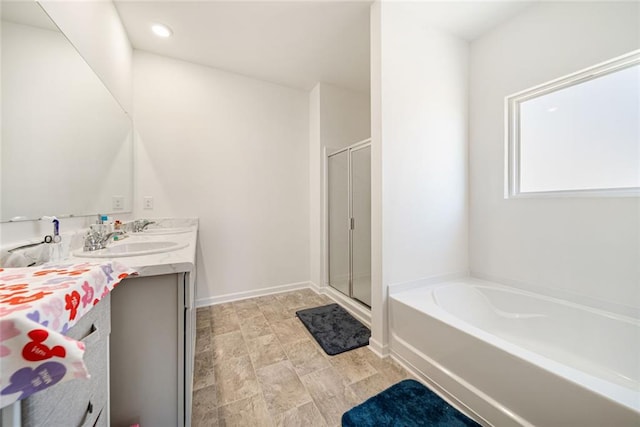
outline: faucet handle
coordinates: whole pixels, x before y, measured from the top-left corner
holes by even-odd
[[[121,236],[126,234],[125,231],[121,230],[114,230],[116,231],[109,232],[105,234],[100,236],[102,246],[105,247],[111,240],[113,238],[116,236]]]

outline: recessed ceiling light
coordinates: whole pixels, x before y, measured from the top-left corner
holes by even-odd
[[[153,24],[151,27],[152,32],[157,36],[159,37],[166,38],[171,36],[172,32],[170,28],[165,25],[161,24]]]

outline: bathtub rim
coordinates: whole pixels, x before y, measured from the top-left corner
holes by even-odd
[[[435,290],[437,288],[458,283],[469,286],[492,289],[496,289],[510,293],[522,295],[541,300],[543,300],[589,312],[615,320],[631,324],[640,328],[640,319],[620,313],[612,312],[602,309],[584,305],[553,296],[541,294],[531,291],[513,287],[477,278],[470,278],[474,283],[464,283],[460,279],[447,281],[425,286]],[[432,300],[436,305],[440,307],[436,300]]]
[[[469,286],[484,286],[505,291],[549,300],[600,314],[612,315],[614,319],[629,321],[637,326],[640,322],[633,318],[615,313],[611,313],[590,307],[527,291],[472,277],[465,277],[431,283],[420,286],[416,286],[397,292],[390,292],[389,298],[434,319],[457,329],[466,334],[476,338],[495,348],[534,365],[606,399],[640,414],[640,387],[636,390],[616,384],[575,368],[561,363],[498,337],[454,316],[438,305],[434,299],[432,291],[437,288],[459,282]],[[427,292],[429,297],[419,302],[415,295],[427,296]],[[431,311],[426,312],[425,306]]]

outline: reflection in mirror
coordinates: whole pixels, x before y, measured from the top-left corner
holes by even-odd
[[[0,221],[36,219],[44,215],[77,216],[101,213],[121,213],[131,211],[132,197],[132,129],[131,120],[94,72],[36,2],[3,2],[2,2],[1,42],[2,134],[0,149],[1,174]]]

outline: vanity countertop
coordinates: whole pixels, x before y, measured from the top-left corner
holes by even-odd
[[[113,246],[135,242],[169,241],[188,245],[183,248],[171,251],[147,255],[120,257],[115,259],[136,270],[139,277],[178,273],[183,272],[193,272],[195,267],[198,221],[195,217],[185,219],[158,219],[148,230],[182,228],[190,230],[184,233],[162,234],[130,233],[127,239],[109,244]],[[78,256],[71,255],[69,259],[77,261],[93,261],[106,258],[87,258],[78,253]]]
[[[129,237],[108,246],[115,246],[135,242],[169,241],[178,243],[180,248],[172,251],[138,256],[126,256],[114,258],[83,257],[81,252],[73,252],[80,256],[71,255],[60,261],[46,263],[37,267],[13,268],[0,269],[0,408],[60,382],[76,378],[88,378],[88,373],[83,361],[84,345],[65,336],[66,331],[74,325],[96,304],[124,279],[133,276],[152,276],[194,271],[195,263],[198,223],[198,219],[161,219],[151,226],[155,228],[148,233],[131,233]],[[158,229],[181,228],[184,232],[164,234]]]

